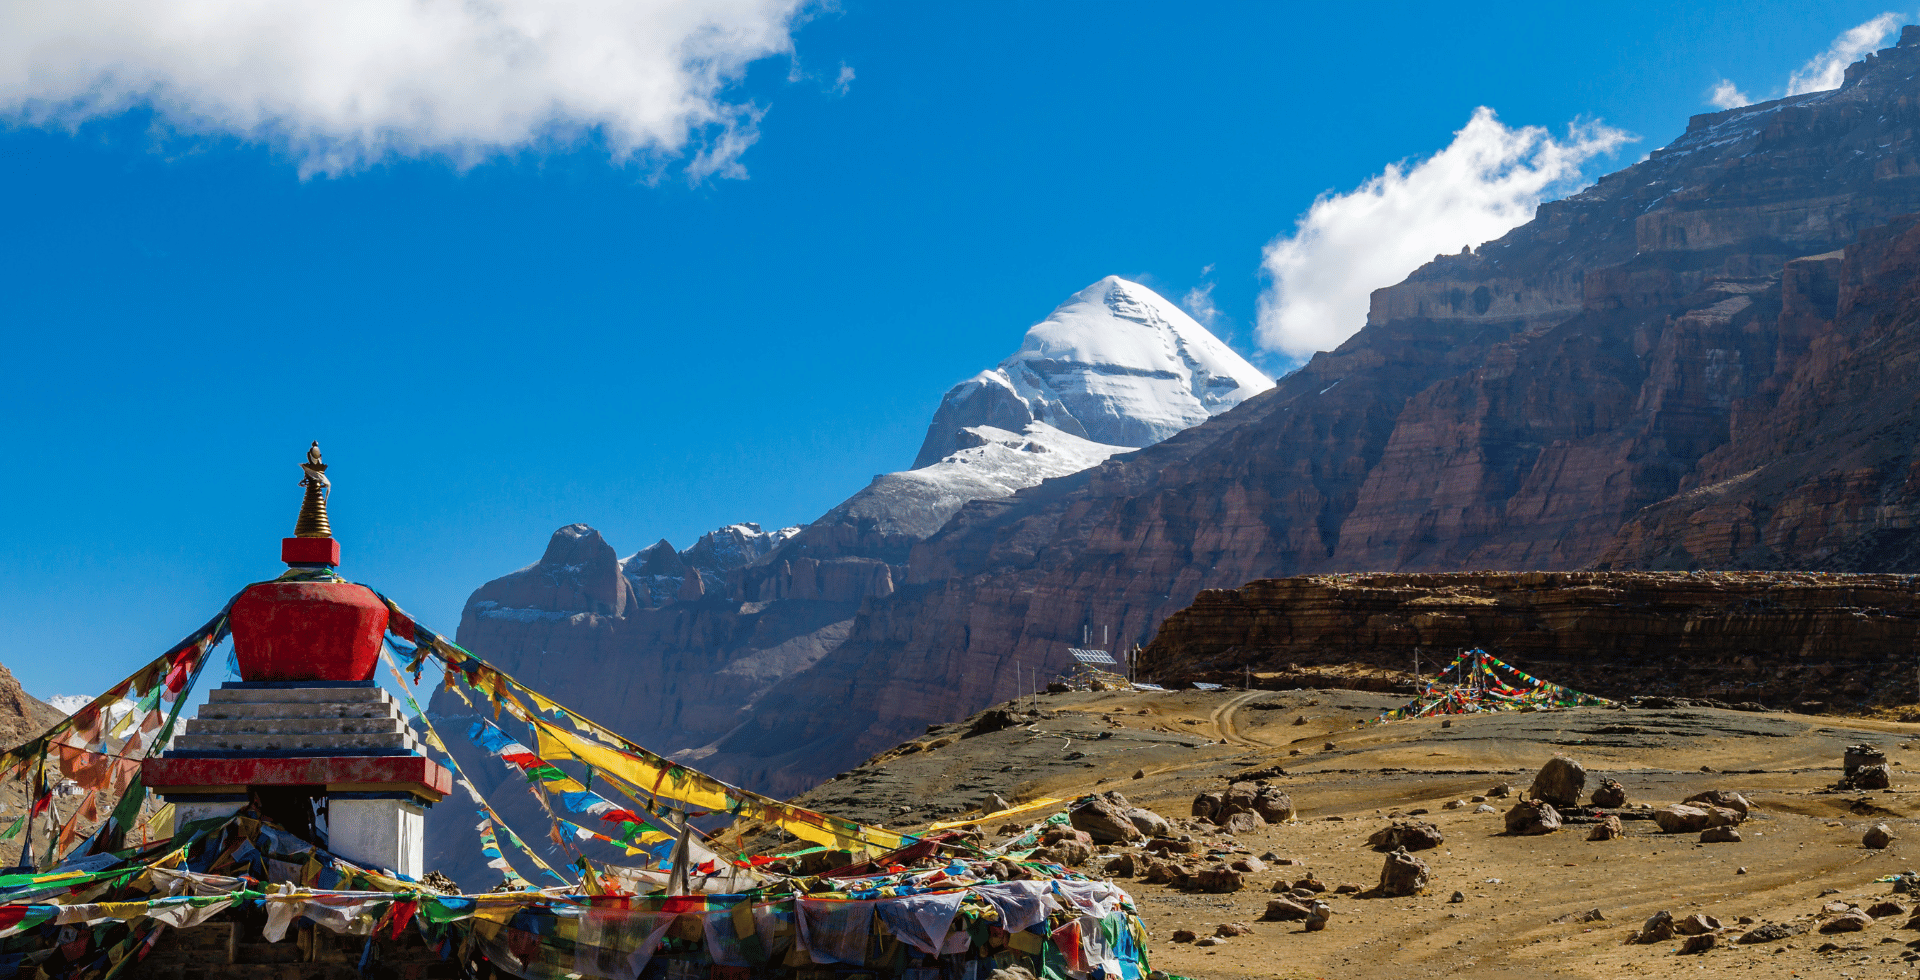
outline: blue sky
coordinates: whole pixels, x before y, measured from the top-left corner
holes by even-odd
[[[1177,300],[1210,286],[1217,332],[1271,372],[1293,359],[1256,343],[1264,245],[1290,233],[1322,192],[1347,193],[1393,164],[1439,153],[1482,105],[1506,125],[1551,127],[1594,118],[1641,139],[1580,160],[1586,175],[1619,168],[1676,136],[1724,78],[1757,101],[1783,94],[1790,75],[1886,7],[1853,3],[1609,4],[1606,14],[1542,4],[1363,8],[1322,4],[887,4],[850,0],[809,14],[716,97],[758,115],[752,144],[719,155],[746,175],[689,177],[692,155],[622,129],[623,93],[580,135],[520,142],[488,129],[448,154],[463,122],[451,112],[420,140],[389,134],[343,158],[310,129],[267,116],[235,123],[133,98],[51,116],[17,85],[27,42],[0,42],[0,186],[4,187],[5,386],[0,386],[0,659],[37,695],[97,692],[191,630],[244,584],[272,576],[299,502],[297,459],[318,438],[337,479],[332,513],[349,577],[372,584],[447,634],[472,588],[535,559],[554,527],[579,520],[599,527],[623,556],[663,537],[681,546],[720,523],[805,523],[881,473],[909,465],[942,391],[1012,352],[1025,328],[1073,292],[1109,273],[1135,277]]]

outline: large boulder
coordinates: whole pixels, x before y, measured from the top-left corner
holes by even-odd
[[[1132,825],[1144,835],[1150,837],[1162,837],[1171,833],[1172,829],[1169,821],[1149,809],[1138,807],[1128,809],[1126,814]]]
[[[1443,841],[1443,835],[1434,824],[1424,821],[1413,820],[1409,821],[1396,821],[1370,836],[1368,842],[1373,849],[1384,852],[1400,849],[1416,851],[1438,847]]]
[[[1863,931],[1874,923],[1872,918],[1860,911],[1856,910],[1843,913],[1826,920],[1819,927],[1819,932],[1828,934]]]
[[[1517,835],[1541,835],[1553,832],[1561,827],[1562,821],[1558,812],[1548,802],[1532,800],[1520,800],[1506,814],[1504,819],[1508,834]]]
[[[1578,806],[1587,778],[1586,770],[1576,761],[1563,755],[1555,755],[1538,772],[1528,792],[1529,797],[1559,806]]]
[[[1310,914],[1307,906],[1290,898],[1269,899],[1263,919],[1269,921],[1297,921],[1306,919]]]
[[[1270,823],[1279,823],[1293,819],[1295,815],[1294,805],[1289,794],[1275,787],[1268,786],[1261,789],[1255,796],[1252,802],[1254,812]]]
[[[1623,826],[1618,816],[1610,814],[1592,826],[1587,841],[1604,841],[1616,839],[1623,835]]]
[[[1214,893],[1225,893],[1239,891],[1245,887],[1245,882],[1242,874],[1221,865],[1200,871],[1191,878],[1191,886],[1205,892]]]
[[[1883,849],[1889,846],[1894,838],[1889,828],[1885,823],[1873,825],[1863,836],[1863,846],[1872,849]]]
[[[1715,789],[1695,794],[1686,798],[1685,803],[1736,810],[1744,816],[1750,813],[1752,806],[1744,796],[1736,792]]]
[[[1873,790],[1890,788],[1891,784],[1890,768],[1884,764],[1861,766],[1848,779],[1848,783],[1851,788],[1861,790]]]
[[[1256,812],[1235,812],[1225,818],[1221,825],[1226,833],[1235,835],[1247,833],[1265,825],[1265,820]]]
[[[1092,857],[1094,853],[1092,846],[1078,840],[1064,839],[1052,844],[1035,850],[1029,859],[1044,863],[1054,863],[1068,867],[1078,867]]]
[[[1198,793],[1194,798],[1191,807],[1191,816],[1204,819],[1213,820],[1224,802],[1225,793],[1218,791]]]
[[[1683,804],[1671,804],[1654,810],[1654,819],[1662,831],[1668,833],[1696,833],[1709,827],[1712,816],[1707,809]]]
[[[1381,895],[1388,897],[1410,896],[1424,893],[1430,881],[1430,867],[1404,850],[1397,850],[1387,855],[1381,872],[1378,890]]]
[[[1127,844],[1143,839],[1145,835],[1137,828],[1128,816],[1129,807],[1122,798],[1117,804],[1112,798],[1118,794],[1106,794],[1092,797],[1070,811],[1069,818],[1072,826],[1088,833],[1095,843],[1108,844]]]

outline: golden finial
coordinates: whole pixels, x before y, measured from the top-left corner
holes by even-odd
[[[316,439],[308,449],[306,462],[301,465],[305,475],[299,483],[306,489],[303,502],[296,525],[295,536],[299,538],[331,538],[331,533],[326,508],[326,501],[330,488],[330,482],[325,475],[326,466],[322,461],[321,452]]]

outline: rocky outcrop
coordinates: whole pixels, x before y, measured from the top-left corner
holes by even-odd
[[[1209,590],[1167,621],[1139,659],[1139,670],[1164,682],[1237,679],[1250,670],[1278,686],[1318,664],[1367,664],[1394,671],[1411,671],[1420,652],[1428,676],[1440,667],[1434,652],[1480,647],[1553,682],[1605,697],[1673,695],[1790,707],[1812,701],[1828,707],[1859,706],[1877,698],[1905,703],[1916,699],[1911,655],[1920,639],[1920,599],[1909,576],[1766,572],[1529,572],[1310,576],[1254,582],[1235,590]]]

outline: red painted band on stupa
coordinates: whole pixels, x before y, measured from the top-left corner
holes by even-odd
[[[196,758],[152,757],[141,763],[142,781],[148,788],[160,793],[209,792],[219,787],[306,785],[328,786],[386,784],[419,787],[434,796],[444,796],[452,790],[450,771],[432,760],[418,756],[330,756],[281,758]]]
[[[389,614],[384,604],[366,587],[345,582],[270,582],[249,586],[234,603],[229,618],[241,677],[249,682],[330,681],[366,681],[373,678]]]
[[[317,565],[339,566],[341,559],[341,550],[338,540],[331,538],[309,538],[294,537],[283,539],[281,560],[288,565]]]

